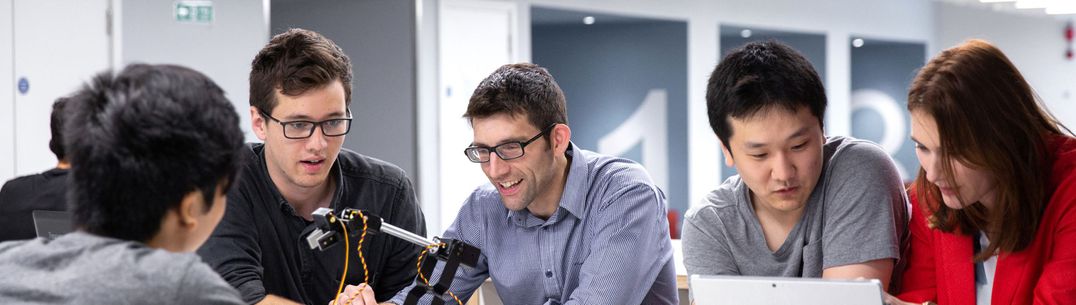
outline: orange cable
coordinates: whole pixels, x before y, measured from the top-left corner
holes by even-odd
[[[367,226],[367,221],[365,217],[361,211],[358,211],[357,213],[363,224],[363,229],[360,238],[357,250],[363,268],[364,274],[364,283],[368,283],[366,284],[369,285],[368,276],[368,271],[364,256],[362,252],[362,248],[367,231],[368,227]]]
[[[418,269],[418,274],[420,278],[425,284],[427,286],[429,286],[429,282],[422,273],[421,268],[422,261],[424,257],[429,250],[433,248],[447,246],[443,243],[439,243],[441,244],[428,245],[421,251],[416,264],[416,268]],[[450,290],[446,292],[456,300],[459,305],[463,305],[462,304],[461,300]]]
[[[361,211],[355,210],[359,217],[362,221],[363,225],[362,233],[360,235],[360,239],[357,248],[357,250],[363,270],[364,274],[364,279],[363,283],[367,284],[360,287],[358,294],[349,297],[347,301],[349,305],[353,299],[361,295],[365,288],[369,286],[368,275],[368,269],[362,251],[362,247],[367,231],[368,227],[367,220]]]
[[[337,221],[343,229],[344,238],[345,242],[345,261],[343,273],[340,280],[340,284],[336,293],[334,299],[332,303],[336,304],[340,294],[342,293],[347,273],[349,260],[349,251],[350,247],[349,244],[348,231],[346,225],[341,221]]]

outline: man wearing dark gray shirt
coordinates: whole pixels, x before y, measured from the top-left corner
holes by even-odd
[[[887,286],[899,254],[907,220],[906,195],[892,160],[874,143],[848,138],[823,136],[823,127],[826,99],[822,83],[808,61],[793,49],[773,41],[749,44],[729,54],[715,69],[708,83],[707,104],[711,127],[722,143],[726,164],[736,167],[739,174],[728,179],[686,214],[683,235],[684,262],[689,274],[878,279]]]
[[[225,212],[225,194],[236,179],[243,142],[238,115],[219,87],[201,73],[178,66],[134,64],[119,74],[103,73],[73,97],[66,110],[65,147],[72,164],[70,171],[69,198],[75,232],[52,239],[46,238],[0,243],[0,304],[242,304],[239,294],[193,253],[209,236]]]

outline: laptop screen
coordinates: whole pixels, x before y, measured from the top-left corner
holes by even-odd
[[[776,305],[809,304],[844,305],[882,305],[884,301],[880,282],[876,280],[863,281],[845,280],[831,280],[816,278],[756,277],[742,276],[710,276],[692,275],[689,280],[691,297],[696,305]]]
[[[58,211],[48,211],[36,210],[32,212],[34,223],[37,236],[40,237],[53,238],[73,231],[73,227],[70,212]]]

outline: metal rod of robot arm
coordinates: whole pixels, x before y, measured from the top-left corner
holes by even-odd
[[[440,243],[422,236],[415,234],[411,232],[392,225],[388,223],[382,222],[381,227],[381,231],[388,234],[409,242],[425,248],[434,245],[439,245]]]
[[[342,231],[342,227],[337,226],[337,222],[345,223],[352,230],[359,228],[369,229],[372,233],[382,232],[424,248],[430,248],[429,252],[436,253],[443,243],[436,238],[432,239],[421,236],[387,223],[379,216],[372,214],[367,214],[357,209],[348,208],[341,211],[337,217],[329,208],[320,208],[311,213],[317,227],[305,238],[312,249],[319,249],[323,250],[337,243],[339,239],[337,232]],[[359,214],[365,219],[366,224],[353,224]]]

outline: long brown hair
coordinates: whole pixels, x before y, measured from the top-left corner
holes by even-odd
[[[1052,190],[1048,188],[1051,158],[1048,153],[1048,140],[1051,135],[1061,135],[1064,128],[1042,105],[1030,86],[1011,62],[999,49],[983,40],[970,40],[962,44],[943,51],[922,68],[913,81],[908,95],[908,111],[930,115],[936,121],[940,142],[941,171],[951,185],[957,185],[953,179],[953,161],[990,173],[995,180],[996,204],[991,212],[980,204],[966,204],[964,209],[952,209],[943,204],[939,188],[927,180],[925,172],[921,167],[915,182],[916,191],[929,216],[930,225],[948,233],[958,229],[964,234],[972,234],[977,231],[984,231],[991,243],[974,257],[979,262],[1001,251],[1012,252],[1023,250],[1031,243]]]

